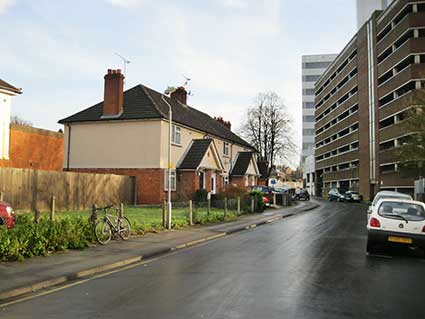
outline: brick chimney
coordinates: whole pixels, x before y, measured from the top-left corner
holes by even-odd
[[[219,117],[214,117],[215,120],[220,123],[226,127],[230,130],[231,130],[231,122],[229,121],[224,121],[222,117],[221,116]]]
[[[170,96],[171,98],[180,102],[185,105],[187,105],[187,92],[185,88],[180,86],[180,87],[177,88],[175,92],[171,93]]]
[[[116,117],[120,115],[123,111],[123,97],[124,81],[124,77],[120,69],[115,70],[111,69],[108,69],[107,73],[104,77],[105,81],[104,94],[103,117]]]

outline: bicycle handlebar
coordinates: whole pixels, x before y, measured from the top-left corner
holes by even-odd
[[[96,208],[97,211],[109,209],[114,207],[113,206],[112,204],[110,205],[106,205],[108,206]]]

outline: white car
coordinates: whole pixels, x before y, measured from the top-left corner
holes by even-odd
[[[412,197],[410,195],[392,191],[381,191],[376,194],[372,203],[369,207],[368,210],[368,221],[370,216],[370,215],[378,202],[380,200],[384,198],[404,199],[411,200],[412,200]]]
[[[383,198],[377,202],[372,211],[367,226],[368,235],[367,244],[367,253],[373,253],[378,245],[384,245],[388,244],[403,245],[425,249],[425,204],[421,202],[405,199]]]

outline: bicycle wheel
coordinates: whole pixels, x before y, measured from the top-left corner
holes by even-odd
[[[104,220],[102,219],[97,222],[94,229],[95,233],[96,240],[101,244],[104,245],[108,243],[111,239],[112,233],[110,225]]]
[[[130,238],[131,232],[131,228],[130,223],[127,217],[123,217],[120,221],[119,226],[119,235],[123,240],[127,240]]]

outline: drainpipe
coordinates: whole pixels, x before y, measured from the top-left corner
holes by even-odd
[[[67,171],[69,171],[70,165],[70,149],[71,143],[70,145],[71,141],[71,127],[68,123],[67,125],[68,129],[68,135],[67,152]]]

